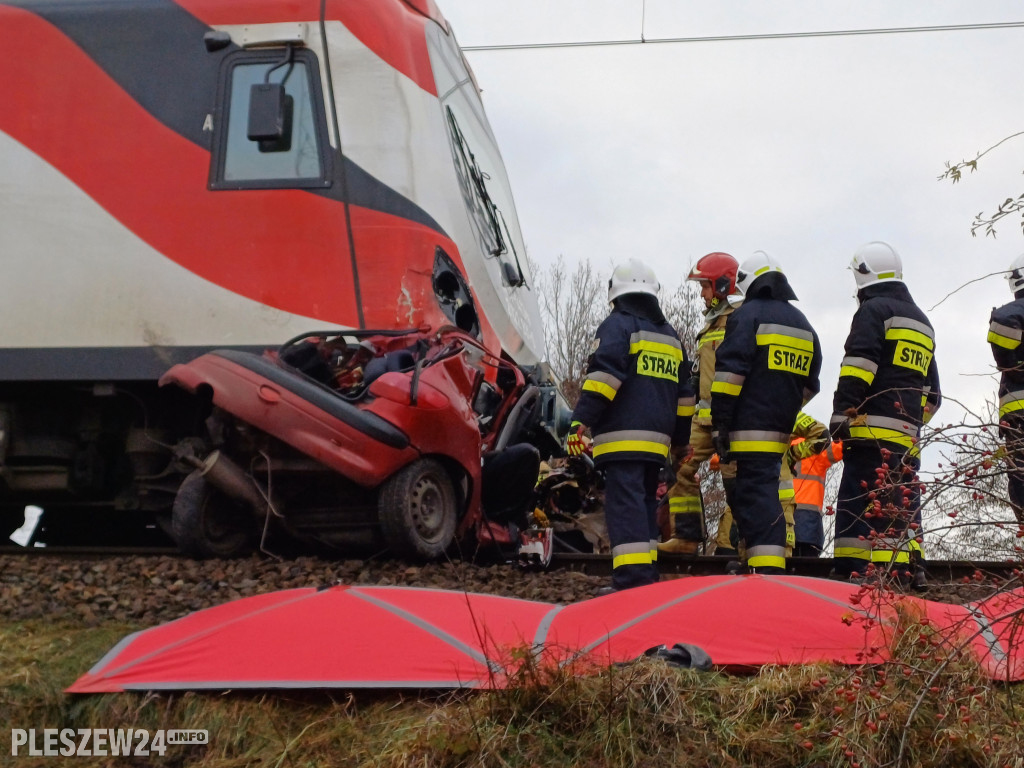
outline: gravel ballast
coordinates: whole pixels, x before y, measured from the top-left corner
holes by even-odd
[[[200,561],[166,556],[128,556],[97,558],[56,558],[51,556],[0,555],[0,615],[6,621],[34,619],[71,620],[90,626],[111,622],[150,625],[177,618],[188,613],[242,597],[284,589],[330,586],[335,584],[396,585],[487,593],[554,603],[568,603],[592,597],[608,579],[572,571],[530,572],[508,564],[484,566],[463,562],[412,565],[401,561],[327,560],[308,556],[279,561],[257,556],[245,559]]]
[[[529,571],[512,564],[481,565],[460,561],[416,565],[394,560],[331,560],[314,557],[300,557],[280,561],[257,555],[246,559],[201,561],[169,556],[63,557],[0,554],[0,617],[7,621],[42,619],[77,622],[89,627],[112,622],[149,626],[235,599],[278,590],[338,585],[396,585],[495,594],[524,599],[565,604],[592,598],[609,578],[569,570]],[[960,603],[982,599],[996,591],[991,584],[935,585],[919,596],[936,601]]]

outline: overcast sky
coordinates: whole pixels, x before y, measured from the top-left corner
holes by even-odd
[[[1024,191],[1024,137],[1008,143],[981,161],[980,170],[956,186],[936,180],[947,163],[969,158],[1024,127],[1024,97],[1017,92],[1015,72],[1024,46],[1024,28],[858,36],[467,52],[508,170],[528,251],[542,266],[562,255],[571,263],[587,258],[600,268],[633,255],[649,262],[670,290],[684,279],[689,264],[709,251],[724,250],[742,260],[763,248],[780,260],[824,346],[822,392],[807,409],[827,422],[849,323],[856,306],[852,276],[846,268],[857,245],[883,239],[900,251],[909,288],[936,328],[937,356],[944,394],[978,410],[996,387],[986,335],[990,310],[1012,298],[1003,276],[988,277],[942,300],[960,285],[1005,268],[1024,248],[1018,217],[1002,221],[997,239],[969,234],[974,215]],[[1024,21],[1020,2],[864,1],[858,3],[732,0],[485,0],[437,0],[462,46],[640,39],[673,38]],[[938,422],[962,419],[952,402],[939,413]]]

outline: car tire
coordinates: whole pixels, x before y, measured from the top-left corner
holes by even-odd
[[[249,555],[254,549],[255,532],[250,512],[241,505],[210,484],[198,470],[188,475],[182,483],[176,495],[171,514],[171,529],[172,537],[179,548],[185,555],[198,559],[215,558],[235,558]]]
[[[437,460],[419,459],[408,465],[386,481],[381,487],[378,499],[378,516],[385,542],[396,557],[419,560],[436,560],[444,555],[452,543],[458,522],[457,497],[450,477],[445,469]]]

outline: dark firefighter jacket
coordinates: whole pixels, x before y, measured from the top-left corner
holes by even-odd
[[[1021,341],[1024,334],[1024,292],[1018,292],[1017,299],[992,311],[988,339],[995,362],[1001,373],[999,389],[999,417],[1001,421],[1006,416],[1024,417],[1024,346]]]
[[[853,318],[834,400],[831,424],[833,431],[848,420],[851,447],[864,440],[880,441],[918,453],[916,442],[922,425],[934,414],[941,402],[938,373],[934,358],[934,332],[926,315],[917,307],[903,282],[888,282],[868,286],[858,293],[860,305]],[[851,409],[858,415],[850,417]]]
[[[590,428],[593,439],[593,456],[596,464],[614,460],[647,460],[661,463],[666,461],[672,444],[688,443],[691,419],[695,409],[695,399],[689,376],[689,365],[676,332],[665,320],[655,299],[642,295],[628,294],[618,299],[612,312],[601,324],[596,332],[595,349],[589,359],[580,398],[571,418]]]
[[[771,272],[753,282],[743,304],[730,315],[726,326],[725,337],[717,352],[715,380],[712,385],[711,414],[713,430],[728,434],[732,453],[782,454],[788,449],[795,420],[803,405],[818,392],[821,352],[818,337],[802,312],[787,302],[795,297],[783,275]]]

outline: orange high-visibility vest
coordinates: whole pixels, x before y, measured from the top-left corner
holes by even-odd
[[[825,479],[828,468],[842,459],[842,442],[833,442],[824,451],[800,461],[794,466],[794,485],[796,509],[812,511],[821,514],[823,505],[825,492]]]

